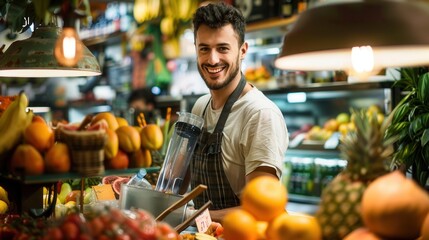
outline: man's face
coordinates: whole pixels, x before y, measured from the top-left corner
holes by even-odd
[[[241,61],[244,57],[247,50],[247,43],[245,43],[241,46],[238,46],[238,37],[235,33],[231,25],[230,24],[221,28],[213,29],[205,25],[200,26],[197,32],[195,41],[197,56],[198,69],[201,76],[210,90],[216,90],[221,89],[229,84],[235,78],[240,76]]]

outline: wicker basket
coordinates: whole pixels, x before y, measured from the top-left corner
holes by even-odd
[[[71,154],[72,164],[72,170],[81,174],[84,176],[92,176],[102,174],[104,171],[104,147],[107,140],[107,136],[105,130],[89,131],[73,131],[61,129],[61,141],[65,142],[68,146],[70,150]]]

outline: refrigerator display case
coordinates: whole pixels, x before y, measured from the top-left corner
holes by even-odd
[[[322,126],[330,119],[335,118],[341,113],[350,113],[350,109],[365,109],[371,106],[377,106],[385,115],[389,114],[400,100],[402,96],[400,89],[396,88],[393,80],[361,82],[350,83],[346,82],[336,82],[313,84],[308,84],[302,87],[282,88],[264,91],[268,98],[275,102],[282,112],[290,134],[290,144],[285,156],[283,177],[282,181],[288,190],[290,201],[312,204],[318,204],[323,188],[345,167],[347,163],[340,153],[339,148],[340,143],[339,139],[340,133],[334,132],[328,140],[309,140],[304,134],[295,134],[296,131],[300,131],[304,125],[309,127],[316,126]],[[298,102],[293,96],[298,93],[304,96]]]

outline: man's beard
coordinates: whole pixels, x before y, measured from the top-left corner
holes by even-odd
[[[224,82],[222,82],[219,84],[215,83],[213,84],[209,84],[209,82],[204,76],[202,67],[205,66],[198,65],[198,70],[206,85],[210,90],[218,90],[223,88],[231,83],[236,76],[240,71],[239,66],[239,62],[238,57],[234,68],[232,68],[230,74],[228,74]]]

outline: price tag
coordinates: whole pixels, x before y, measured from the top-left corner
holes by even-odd
[[[109,184],[106,184],[102,185],[92,186],[94,192],[96,196],[96,199],[100,201],[101,200],[116,200],[116,198],[111,185]]]
[[[195,222],[197,227],[198,232],[201,233],[205,233],[210,226],[212,222],[209,211],[208,209],[207,209],[203,211],[199,216],[195,218]]]

